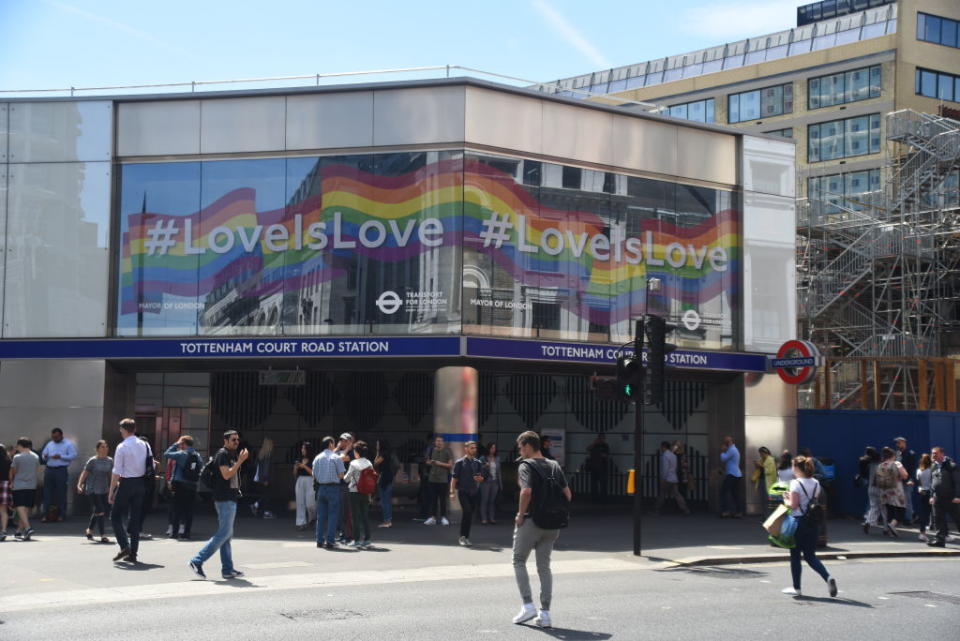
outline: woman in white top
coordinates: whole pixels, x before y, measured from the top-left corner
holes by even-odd
[[[932,460],[930,454],[924,452],[921,456],[916,475],[916,486],[920,496],[918,515],[919,530],[920,532],[919,537],[921,541],[927,541],[927,537],[925,533],[930,521],[931,511],[930,499],[932,491],[931,485],[932,477]]]
[[[801,596],[801,555],[808,565],[827,582],[830,596],[834,598],[837,594],[837,585],[823,564],[816,556],[817,525],[805,516],[812,500],[819,497],[821,490],[819,482],[813,477],[814,469],[813,461],[804,456],[798,456],[793,459],[793,470],[796,478],[790,482],[789,491],[785,497],[785,503],[791,510],[791,515],[787,518],[800,518],[795,534],[795,547],[790,550],[791,571],[793,583],[793,587],[784,589],[783,593],[797,596]]]
[[[352,531],[354,538],[352,545],[359,548],[369,547],[371,543],[369,511],[370,495],[359,491],[358,483],[363,469],[372,468],[372,464],[368,459],[369,452],[367,444],[363,441],[358,441],[353,447],[353,458],[343,479],[348,483],[350,504],[352,515]]]
[[[487,445],[486,453],[482,461],[484,468],[489,474],[480,486],[481,498],[480,514],[482,524],[496,524],[496,499],[499,492],[502,488],[502,476],[497,453],[497,444],[492,442]]]
[[[793,458],[790,452],[784,449],[778,461],[778,471],[777,469],[778,481],[781,483],[788,483],[794,479],[795,475],[793,471]]]

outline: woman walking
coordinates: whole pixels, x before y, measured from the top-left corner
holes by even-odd
[[[312,470],[313,455],[312,448],[309,441],[304,441],[299,446],[297,456],[293,468],[293,474],[295,478],[296,528],[301,531],[305,530],[309,524],[315,520],[317,503],[313,492],[314,482]]]
[[[916,485],[920,498],[918,511],[919,537],[920,540],[926,542],[928,539],[925,532],[928,527],[932,510],[931,511],[930,499],[932,495],[931,480],[932,482],[932,460],[930,454],[924,452],[921,456],[918,468],[916,472]]]
[[[85,535],[88,540],[93,540],[93,529],[95,525],[99,534],[101,543],[109,543],[109,539],[105,535],[105,522],[109,509],[109,505],[107,495],[109,490],[113,468],[113,459],[108,456],[109,448],[106,440],[99,440],[96,447],[96,455],[88,459],[78,480],[77,488],[78,494],[85,494],[89,497],[92,504],[92,514]]]
[[[908,474],[902,464],[896,460],[896,454],[892,448],[884,447],[881,453],[882,462],[878,466],[874,476],[874,481],[880,491],[880,503],[885,513],[886,519],[885,536],[899,537],[895,529],[904,519],[906,500],[903,483],[908,478]]]
[[[392,496],[394,480],[396,475],[397,463],[389,443],[385,440],[380,440],[378,444],[378,450],[373,463],[375,469],[378,473],[378,492],[382,513],[382,521],[377,527],[388,528],[392,526]]]
[[[499,492],[502,488],[502,477],[500,465],[498,458],[496,443],[491,442],[487,445],[486,452],[482,460],[483,468],[488,473],[480,487],[480,515],[482,524],[496,524],[496,500]]]
[[[790,518],[799,519],[795,535],[795,547],[790,550],[790,563],[793,586],[789,588],[785,588],[782,593],[801,597],[801,574],[802,570],[801,557],[828,584],[829,596],[835,597],[838,591],[836,582],[816,555],[816,547],[818,527],[812,514],[807,516],[812,504],[819,500],[821,489],[819,482],[813,477],[814,471],[813,461],[804,456],[797,456],[793,461],[793,471],[796,478],[790,481],[789,491],[784,502],[791,510]]]

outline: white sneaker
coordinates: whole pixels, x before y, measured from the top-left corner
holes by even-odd
[[[427,525],[435,525],[436,521],[434,517],[430,517],[422,524]]]
[[[168,525],[167,530],[166,528],[165,536],[169,537],[172,536],[173,532],[173,527],[172,525]]]
[[[450,523],[446,517],[442,517],[440,521],[440,524],[444,526],[446,526],[450,525]]]
[[[525,603],[522,607],[520,612],[512,620],[514,624],[520,624],[535,618],[537,616],[537,612],[532,603],[527,604]]]
[[[797,597],[801,596],[801,591],[793,588],[789,587],[783,589],[781,593],[792,596],[797,596]]]
[[[552,626],[549,611],[544,610],[540,610],[534,622],[538,627],[545,628],[551,628]]]
[[[927,542],[928,541],[928,537],[927,536],[925,533],[920,533],[918,539],[923,542]]]
[[[182,523],[179,527],[179,534],[182,535],[185,533],[185,525],[183,524]]]
[[[472,544],[468,538],[464,536],[460,536],[459,539],[459,545],[467,547],[471,546]]]

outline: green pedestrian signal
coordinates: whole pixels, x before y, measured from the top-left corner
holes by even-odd
[[[641,388],[644,372],[641,359],[632,355],[619,357],[617,361],[617,382],[618,396],[619,400],[626,402],[636,402],[638,393]]]

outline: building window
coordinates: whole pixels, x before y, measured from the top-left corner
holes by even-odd
[[[879,153],[881,141],[880,134],[880,113],[816,124],[808,126],[808,162],[819,162],[875,153]]]
[[[748,121],[790,113],[793,109],[792,83],[752,91],[728,95],[728,123],[735,123]]]
[[[917,24],[917,39],[922,41],[956,48],[960,48],[960,28],[957,21],[924,13],[918,11]]]
[[[785,128],[765,132],[762,132],[766,135],[779,137],[787,139],[793,139],[793,128]]]
[[[715,101],[712,97],[707,99],[670,106],[668,112],[671,117],[679,118],[698,122],[715,123]]]
[[[960,76],[919,68],[916,70],[915,89],[915,94],[946,101],[960,102]]]
[[[871,192],[878,192],[880,188],[880,169],[875,169],[869,170],[808,178],[807,185],[807,195],[810,200],[823,203],[824,213],[837,213],[841,210],[840,205],[849,210],[861,210],[866,208],[868,204],[868,198],[862,195]]]
[[[881,67],[877,65],[839,73],[808,79],[808,109],[815,109],[878,97],[881,95]]]

